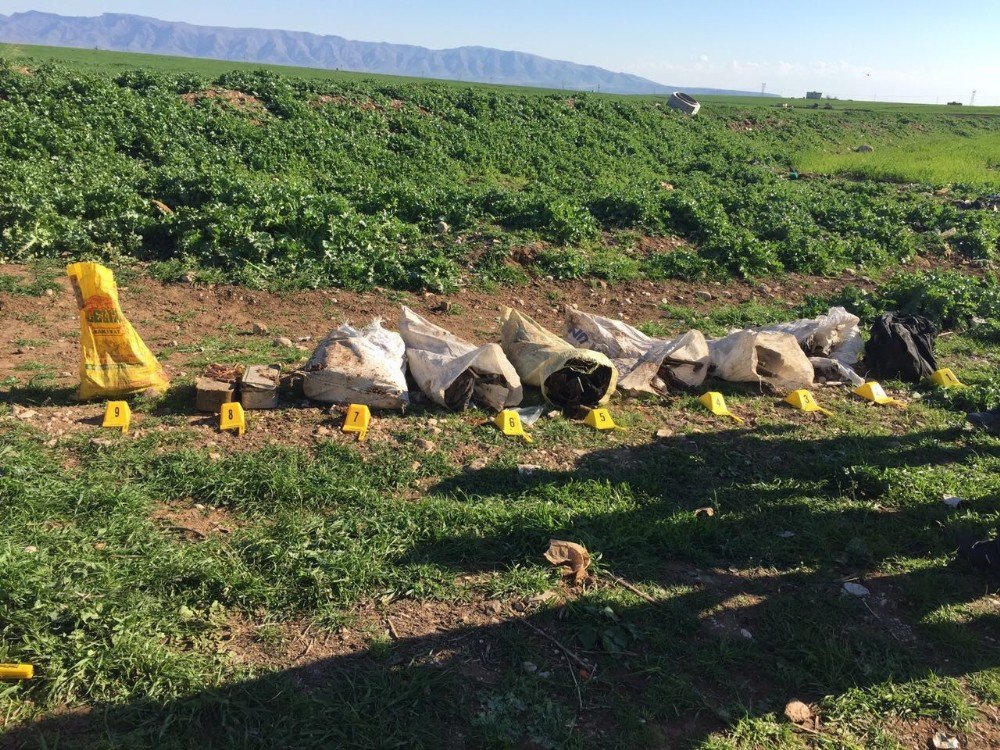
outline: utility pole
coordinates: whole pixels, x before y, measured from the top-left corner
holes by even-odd
[[[971,94],[969,107],[974,106],[977,90],[973,90]]]
[[[761,86],[761,96],[764,96],[766,91],[766,82],[763,82]]]

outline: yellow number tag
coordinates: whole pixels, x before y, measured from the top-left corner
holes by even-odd
[[[620,430],[624,431],[624,428],[617,426],[611,416],[608,410],[603,407],[598,409],[592,409],[587,415],[584,420],[585,424],[599,431],[608,430]]]
[[[726,416],[731,418],[739,423],[744,423],[743,419],[733,414],[729,411],[723,395],[719,392],[707,392],[699,398],[699,402],[703,405],[713,414],[717,416]]]
[[[832,412],[819,406],[811,392],[802,389],[794,391],[786,397],[785,402],[802,411],[807,412],[820,412],[826,415],[832,416]]]
[[[906,408],[906,403],[889,397],[879,383],[873,381],[869,381],[855,389],[853,393],[864,399],[880,405],[893,405],[902,408]]]
[[[23,680],[32,679],[34,675],[34,670],[33,665],[29,664],[7,663],[0,663],[0,680]]]
[[[525,433],[518,412],[511,410],[504,410],[499,413],[493,422],[501,431],[504,435],[511,436],[521,437],[524,441],[529,443],[533,442],[532,438]]]
[[[241,404],[237,402],[223,404],[220,413],[220,424],[219,428],[221,431],[236,430],[238,435],[242,436],[245,432],[246,425],[245,414]]]
[[[342,429],[346,433],[357,433],[358,437],[358,441],[365,441],[371,420],[370,408],[366,405],[351,404],[348,409]]]
[[[123,401],[113,401],[107,403],[104,419],[102,425],[103,428],[107,428],[120,429],[123,434],[129,431],[131,412],[128,403]]]
[[[936,385],[943,388],[959,388],[966,387],[959,380],[953,371],[949,368],[942,368],[933,373],[930,379]]]

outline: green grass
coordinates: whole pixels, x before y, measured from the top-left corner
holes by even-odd
[[[232,282],[275,289],[326,286],[445,292],[473,282],[488,289],[543,277],[618,280],[675,278],[709,280],[799,272],[826,276],[848,268],[881,271],[914,258],[952,251],[989,263],[999,255],[1000,219],[994,212],[958,209],[953,200],[981,194],[1000,119],[987,113],[957,115],[948,109],[783,109],[770,102],[711,104],[695,119],[672,112],[657,98],[558,93],[441,82],[330,75],[215,62],[147,59],[77,50],[58,64],[39,64],[30,57],[0,59],[0,259],[97,259],[124,267],[148,261],[162,279],[196,278],[207,283]],[[799,154],[843,152],[869,140],[879,149],[892,143],[925,159],[930,173],[914,159],[897,159],[897,173],[875,173],[862,180],[812,174],[792,179]],[[964,158],[943,166],[939,156],[949,145]],[[642,238],[665,235],[680,238],[657,249]],[[929,189],[960,180],[946,196]]]
[[[690,396],[667,403],[615,400],[614,415],[629,433],[597,434],[563,418],[542,420],[532,430],[536,443],[509,442],[487,424],[487,414],[457,416],[418,410],[407,416],[377,415],[390,429],[363,448],[319,440],[312,449],[277,446],[208,455],[192,432],[145,430],[141,436],[90,443],[91,431],[47,444],[47,434],[0,418],[0,661],[32,661],[40,676],[1,690],[2,714],[14,741],[72,747],[661,746],[677,727],[690,746],[708,750],[807,745],[779,715],[791,697],[818,702],[824,715],[824,747],[892,747],[887,717],[925,717],[962,730],[977,720],[978,699],[995,700],[1000,652],[991,637],[997,623],[983,579],[949,561],[963,538],[986,535],[1000,521],[1000,440],[961,430],[962,415],[951,403],[926,397],[905,410],[878,410],[838,391],[821,395],[834,418],[810,419],[781,405],[777,399],[720,383],[734,410],[753,419],[753,428],[713,422]],[[558,652],[523,624],[507,620],[510,609],[549,589],[559,590],[558,575],[540,558],[549,537],[575,539],[594,553],[598,584],[561,605],[558,600],[527,610],[527,618],[599,668],[593,680],[583,680]],[[251,643],[299,654],[294,638],[308,626],[317,644],[357,633],[358,653],[304,659],[315,663],[288,669],[225,657],[235,622],[251,622]],[[389,638],[383,615],[363,620],[364,613],[423,603],[476,612],[490,599],[503,602],[499,623],[465,624],[458,620],[418,637]],[[1000,346],[963,333],[942,340],[942,356],[971,384],[989,381]],[[230,533],[195,538],[150,517],[167,502],[225,512]],[[572,467],[519,474],[516,465],[553,448],[571,457]],[[741,306],[711,316],[723,326],[728,321],[765,322],[776,310]],[[869,605],[840,593],[840,580],[858,577],[872,588]],[[424,417],[433,413],[443,430],[432,452],[420,451]],[[454,452],[475,445],[487,468],[467,473]],[[656,599],[655,605],[612,583],[601,571],[624,577]],[[185,414],[187,405],[169,400],[145,409]],[[73,727],[57,717],[66,707],[85,709]],[[954,512],[941,503],[942,494],[959,494],[966,504]],[[894,637],[888,623],[899,621],[916,640]],[[673,309],[675,331],[689,325],[684,310]],[[649,438],[663,424],[676,428],[673,438]],[[709,504],[717,511],[710,519],[692,510]],[[476,664],[489,678],[468,676]]]
[[[896,182],[918,182],[928,184],[960,183],[978,186],[985,190],[994,189],[1000,184],[1000,139],[993,135],[974,136],[958,138],[933,134],[912,136],[885,141],[876,141],[869,143],[875,149],[873,153],[856,153],[848,142],[833,150],[809,151],[795,156],[795,164],[801,171],[845,175],[866,179]]]

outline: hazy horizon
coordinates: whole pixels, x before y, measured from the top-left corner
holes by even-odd
[[[738,5],[712,0],[694,7],[675,7],[639,0],[611,7],[586,0],[579,2],[528,3],[523,0],[469,6],[453,0],[438,0],[430,9],[387,0],[324,2],[308,0],[290,5],[265,1],[201,3],[179,0],[168,9],[130,0],[35,0],[31,2],[0,2],[0,14],[33,10],[77,16],[126,13],[201,25],[276,29],[334,35],[360,41],[416,45],[436,49],[475,46],[512,50],[638,75],[661,84],[756,91],[800,97],[809,89],[845,99],[932,103],[956,100],[968,104],[974,89],[978,105],[1000,105],[1000,63],[986,63],[1000,25],[1000,9],[964,1],[945,6],[924,1],[870,4],[849,0],[832,9],[776,0]]]

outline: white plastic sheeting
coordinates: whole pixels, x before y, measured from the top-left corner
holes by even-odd
[[[761,332],[748,329],[734,332],[723,338],[709,342],[712,374],[724,380],[735,382],[755,382],[779,392],[787,392],[812,386],[814,373],[812,364],[799,345],[794,336],[788,333]]]
[[[708,373],[709,361],[708,344],[699,330],[692,330],[673,340],[656,339],[621,321],[570,309],[567,319],[567,340],[579,347],[600,352],[611,359],[619,373],[618,386],[625,390],[642,391],[664,395],[667,385],[683,388],[695,388],[701,385]]]
[[[502,347],[521,378],[522,383],[539,387],[547,400],[561,408],[595,407],[607,402],[615,391],[617,380],[617,370],[609,358],[598,352],[575,347],[544,328],[527,315],[508,308],[505,313],[505,320],[502,332]]]
[[[359,330],[345,324],[328,334],[319,344],[303,370],[303,389],[305,397],[325,403],[356,403],[384,409],[404,409],[409,403],[405,371],[405,345],[399,334],[383,328],[379,319]]]
[[[520,378],[499,344],[488,344],[478,347],[461,339],[445,329],[435,325],[403,305],[400,326],[400,334],[406,346],[406,356],[411,375],[421,389],[432,401],[455,411],[466,409],[474,403],[496,411],[519,404],[522,398],[522,388]]]

